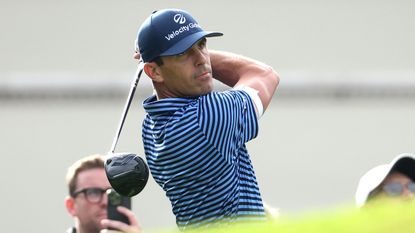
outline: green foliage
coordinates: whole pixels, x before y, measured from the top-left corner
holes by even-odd
[[[201,232],[206,233],[270,233],[274,232],[279,233],[374,233],[391,233],[395,232],[404,233],[411,233],[415,232],[415,203],[407,201],[377,201],[359,209],[354,207],[344,208],[339,208],[335,210],[319,211],[312,212],[294,216],[281,216],[279,219],[262,223],[249,224],[247,223],[240,223],[224,227],[190,231],[185,232],[197,233]],[[163,231],[166,232],[180,232],[176,230],[172,231]]]

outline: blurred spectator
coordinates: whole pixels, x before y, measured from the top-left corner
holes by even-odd
[[[390,163],[380,165],[373,168],[364,174],[359,181],[355,197],[356,203],[360,208],[372,199],[374,199],[389,197],[398,197],[401,199],[399,200],[411,198],[415,195],[415,155],[408,153],[397,155]]]
[[[65,200],[65,205],[68,212],[74,218],[75,226],[68,229],[66,233],[92,233],[107,232],[106,228],[119,229],[120,232],[133,233],[137,233],[142,232],[133,212],[127,208],[117,207],[119,212],[127,216],[131,224],[130,226],[122,222],[107,219],[107,196],[106,191],[111,188],[110,184],[105,174],[104,165],[105,158],[101,155],[90,155],[79,160],[69,167],[67,173],[66,178],[69,194]]]

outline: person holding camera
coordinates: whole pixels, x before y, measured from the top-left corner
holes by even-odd
[[[65,205],[68,212],[75,220],[75,226],[68,229],[66,233],[97,233],[110,232],[106,229],[116,229],[117,232],[134,233],[141,233],[141,228],[133,212],[129,209],[118,205],[117,210],[129,220],[129,225],[123,222],[109,219],[107,210],[108,204],[108,198],[107,193],[112,188],[106,176],[104,168],[104,156],[96,154],[85,157],[75,162],[67,171],[66,178],[69,194],[65,199]]]

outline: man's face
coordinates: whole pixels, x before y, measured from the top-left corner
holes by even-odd
[[[190,49],[188,49],[185,53],[172,56],[163,57],[163,65],[159,67],[163,81],[163,97],[188,97],[204,95],[212,91],[213,87],[212,71],[209,53],[206,46],[206,39],[204,38],[195,43]]]
[[[414,184],[412,180],[407,176],[399,172],[393,171],[387,176],[381,185],[384,193],[390,196],[402,197],[406,198],[409,197],[413,197],[414,193]]]
[[[107,193],[102,194],[102,199],[97,203],[93,203],[88,200],[85,193],[80,193],[74,198],[73,212],[73,216],[77,216],[81,228],[87,230],[90,232],[98,232],[101,228],[100,220],[107,218]],[[98,188],[106,190],[111,187],[105,173],[105,169],[98,168],[84,171],[78,174],[76,191],[81,190],[87,188]]]

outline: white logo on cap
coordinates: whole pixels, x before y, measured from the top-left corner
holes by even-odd
[[[186,18],[182,15],[184,14],[177,14],[175,15],[174,16],[174,20],[176,23],[183,24],[186,22]]]

